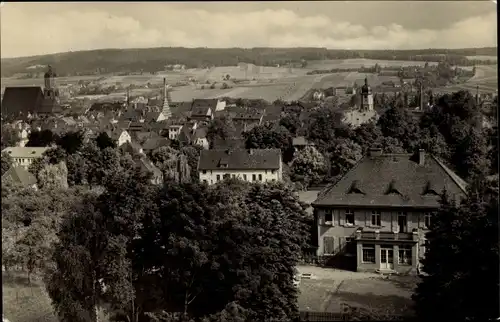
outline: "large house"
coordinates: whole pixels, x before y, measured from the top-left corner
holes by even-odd
[[[226,150],[202,150],[199,160],[198,167],[200,181],[209,184],[214,184],[226,178],[238,178],[245,181],[254,182],[282,181],[282,170],[281,151],[278,149],[252,149],[248,150],[242,149],[228,149]]]
[[[42,157],[44,152],[48,150],[48,147],[8,147],[2,150],[2,154],[5,153],[9,155],[12,159],[14,165],[18,165],[27,168],[32,164],[34,160]]]
[[[314,203],[318,242],[317,255],[330,257],[333,262],[347,262],[351,257],[351,268],[355,266],[357,271],[395,271],[403,273],[413,273],[417,271],[420,260],[425,255],[425,234],[439,205],[440,193],[445,189],[450,196],[457,199],[465,195],[466,183],[455,174],[439,159],[420,150],[417,154],[383,154],[381,149],[370,149],[369,154],[362,159],[343,177],[334,185],[322,192]]]

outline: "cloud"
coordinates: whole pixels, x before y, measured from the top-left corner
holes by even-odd
[[[29,13],[10,3],[1,9],[1,57],[25,56],[48,53],[105,48],[125,48],[175,46],[196,47],[322,47],[344,49],[404,49],[427,48],[454,48],[496,46],[496,11],[480,16],[466,18],[443,29],[435,30],[423,28],[419,29],[409,29],[389,21],[381,21],[378,26],[366,26],[348,21],[341,21],[323,14],[300,15],[293,10],[269,9],[246,12],[209,12],[205,10],[164,6],[142,19],[131,14],[114,13],[97,8],[93,10],[70,10],[40,15]]]

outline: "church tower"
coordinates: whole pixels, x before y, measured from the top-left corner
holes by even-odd
[[[365,78],[365,84],[362,86],[361,91],[361,110],[373,111],[373,100],[372,91],[369,85],[368,84],[367,78]]]
[[[169,98],[167,90],[167,87],[166,78],[164,78],[163,94],[162,96],[163,102],[162,109],[161,113],[162,113],[164,118],[167,119],[171,117],[172,113],[170,109],[169,102]]]
[[[55,84],[55,77],[57,76],[54,71],[53,73],[52,66],[48,65],[48,70],[44,75],[44,98],[48,99],[52,99],[54,100],[58,99],[59,94]]]

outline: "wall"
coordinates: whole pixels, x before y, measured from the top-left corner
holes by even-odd
[[[12,158],[13,163],[14,165],[18,165],[22,166],[27,169],[32,163],[36,158],[29,158],[26,157],[22,158]]]
[[[399,230],[398,221],[398,210],[388,209],[381,209],[381,226],[375,228],[371,224],[371,219],[372,209],[358,209],[352,208],[355,218],[355,225],[351,226],[345,225],[345,208],[332,208],[333,216],[333,225],[325,225],[325,208],[316,208],[315,212],[318,218],[318,246],[317,255],[320,256],[324,255],[323,237],[335,237],[335,248],[338,249],[345,241],[345,237],[353,237],[357,227],[363,227],[363,231],[373,231],[378,230],[382,232],[391,232],[395,230]],[[424,212],[420,211],[407,211],[407,228],[406,232],[411,232],[415,228],[419,230],[419,246],[416,252],[418,257],[422,257],[422,247],[425,242],[425,233],[427,230],[424,225]]]
[[[380,269],[381,253],[380,251],[382,246],[392,248],[393,250],[393,270],[399,273],[404,274],[411,274],[416,273],[416,269],[418,262],[417,250],[418,248],[416,244],[404,243],[407,245],[412,245],[412,252],[411,265],[403,264],[398,264],[399,258],[399,244],[392,244],[381,242],[375,245],[375,263],[362,263],[362,242],[358,242],[356,246],[357,246],[357,272],[374,272],[379,269]]]
[[[120,146],[127,142],[131,142],[131,138],[127,131],[123,131],[120,135],[120,136],[118,140],[118,144],[116,145]]]
[[[217,175],[219,175],[221,180],[223,180],[223,175],[228,174],[232,177],[236,177],[240,179],[245,180],[244,176],[246,175],[246,181],[253,182],[258,182],[259,174],[262,175],[262,182],[271,181],[274,179],[276,182],[281,180],[281,170],[239,170],[221,169],[219,170],[206,170],[204,174],[203,171],[199,171],[200,182],[204,182],[205,179],[208,184],[213,184],[217,183]],[[256,181],[253,180],[253,175],[257,176],[256,177]]]

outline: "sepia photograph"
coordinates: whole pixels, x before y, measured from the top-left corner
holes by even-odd
[[[174,322],[467,321],[500,321],[500,279],[498,118],[497,1],[330,1],[0,2],[2,278],[3,322]]]

